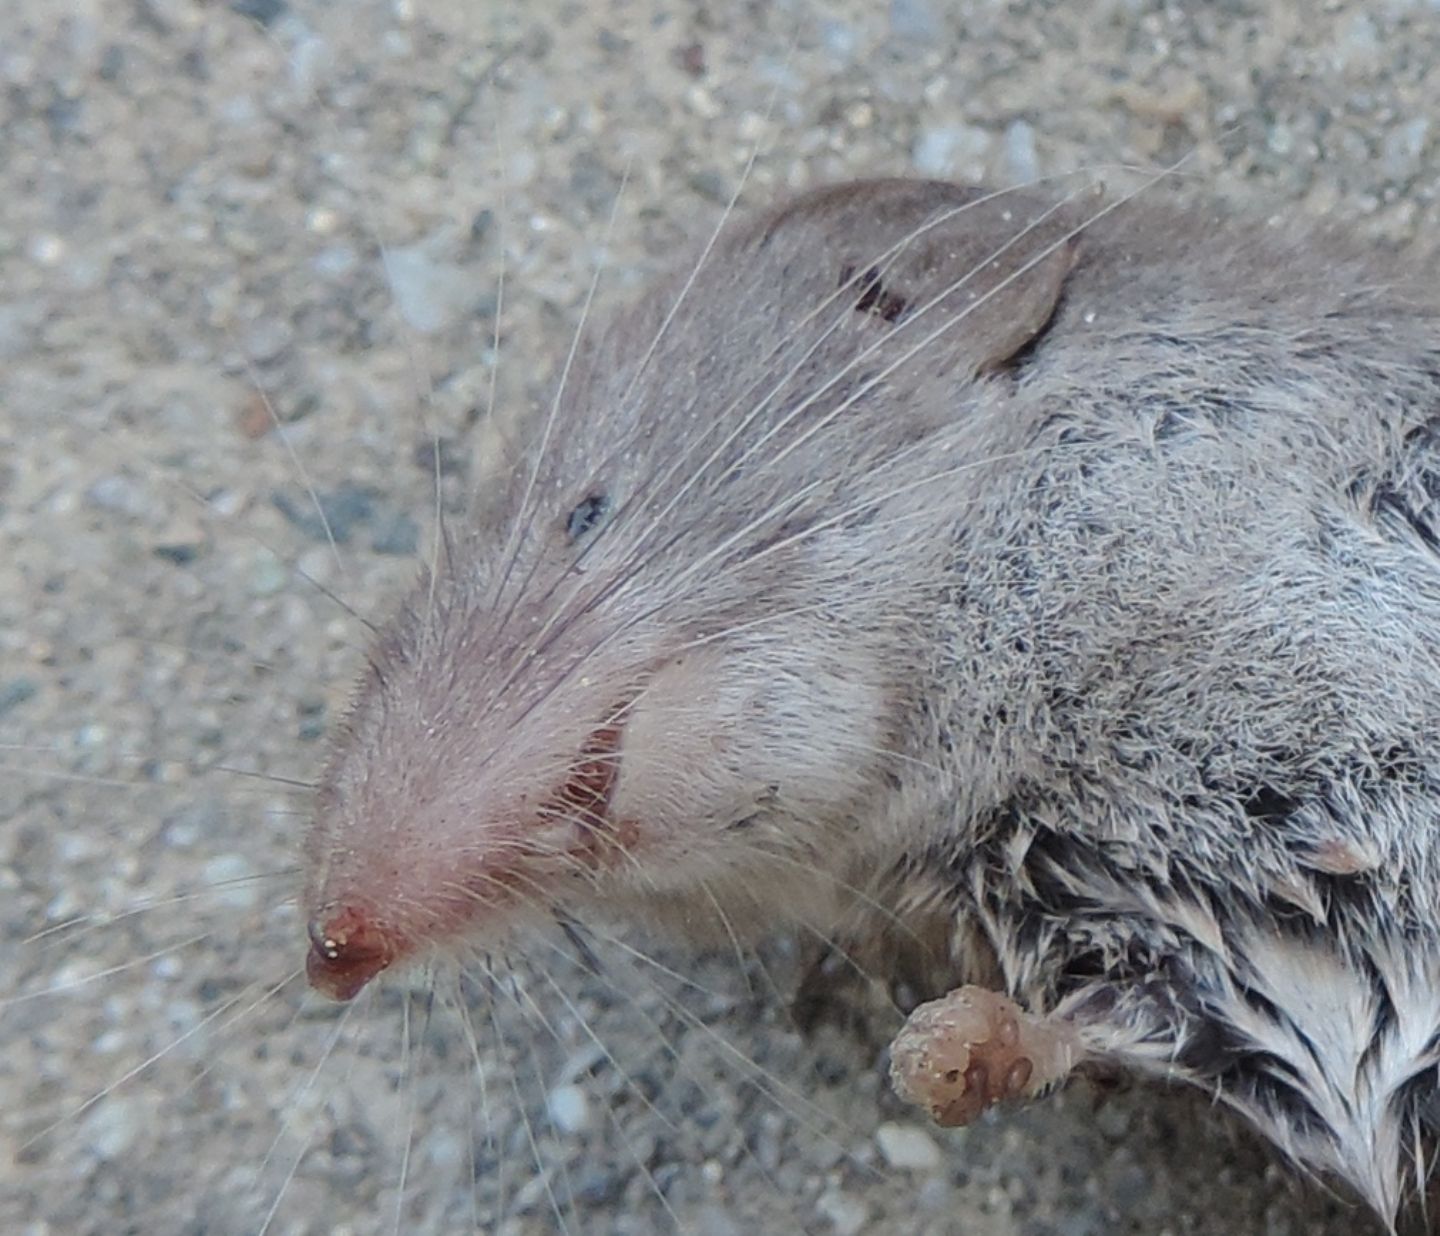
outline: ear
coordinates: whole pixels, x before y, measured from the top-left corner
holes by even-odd
[[[883,180],[834,187],[810,198],[825,243],[814,250],[836,252],[838,285],[853,298],[854,308],[882,326],[899,324],[923,308],[927,325],[915,327],[917,339],[948,323],[954,324],[945,349],[963,375],[973,376],[1003,369],[1042,333],[1054,315],[1070,273],[1078,260],[1083,229],[1105,206],[1098,190],[1058,199],[1025,190],[984,190],[928,181]],[[768,231],[772,237],[796,217],[793,209],[779,213]]]
[[[961,367],[973,376],[1004,369],[1043,332],[1056,311],[1069,275],[1078,260],[1082,230],[1104,204],[1095,191],[1059,201],[1024,191],[988,191],[948,186],[947,201],[931,204],[913,217],[918,235],[899,252],[886,279],[892,289],[906,288],[913,305],[940,300],[926,316],[938,324],[953,322],[947,341]]]

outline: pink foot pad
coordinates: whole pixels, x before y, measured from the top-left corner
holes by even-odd
[[[1003,994],[968,985],[915,1009],[891,1045],[890,1081],[902,1099],[927,1110],[934,1122],[946,1127],[969,1124],[991,1106],[1003,1100],[1032,1097],[1070,1072],[1081,1052],[1074,1029],[1066,1023],[1032,1016]]]

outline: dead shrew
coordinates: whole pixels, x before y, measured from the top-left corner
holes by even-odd
[[[817,191],[741,225],[606,326],[587,330],[552,417],[466,523],[445,528],[445,555],[383,631],[325,774],[307,844],[311,983],[344,1000],[388,968],[433,951],[485,946],[527,920],[605,913],[700,936],[727,921],[761,933],[801,922],[861,946],[895,927],[941,942],[934,994],[962,988],[913,1018],[893,1057],[902,1089],[951,1123],[1095,1065],[1198,1085],[1247,1117],[1300,1166],[1344,1179],[1388,1221],[1400,1206],[1435,1120],[1440,1013],[1440,297],[1397,264],[1329,236],[1250,224],[1155,202],[880,180]]]

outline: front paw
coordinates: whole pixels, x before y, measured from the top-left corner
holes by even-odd
[[[1003,993],[968,985],[915,1009],[891,1045],[890,1078],[901,1098],[928,1111],[934,1122],[946,1127],[970,1124],[990,1107],[1004,1100],[1032,1097],[1069,1074],[1080,1052],[1075,1030],[1069,1024],[1029,1014]]]

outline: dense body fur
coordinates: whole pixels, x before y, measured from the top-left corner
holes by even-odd
[[[587,329],[554,408],[522,456],[385,633],[325,780],[309,842],[313,978],[337,996],[432,946],[488,945],[529,915],[630,917],[752,934],[802,921],[830,933],[936,940],[945,981],[984,981],[1080,1028],[1092,1060],[1201,1085],[1244,1113],[1302,1167],[1344,1177],[1388,1218],[1430,1116],[1440,1058],[1440,752],[1440,555],[1440,311],[1398,268],[1335,240],[1090,194],[994,193],[920,182],[877,182],[824,191],[722,233],[715,247],[606,328]]]

